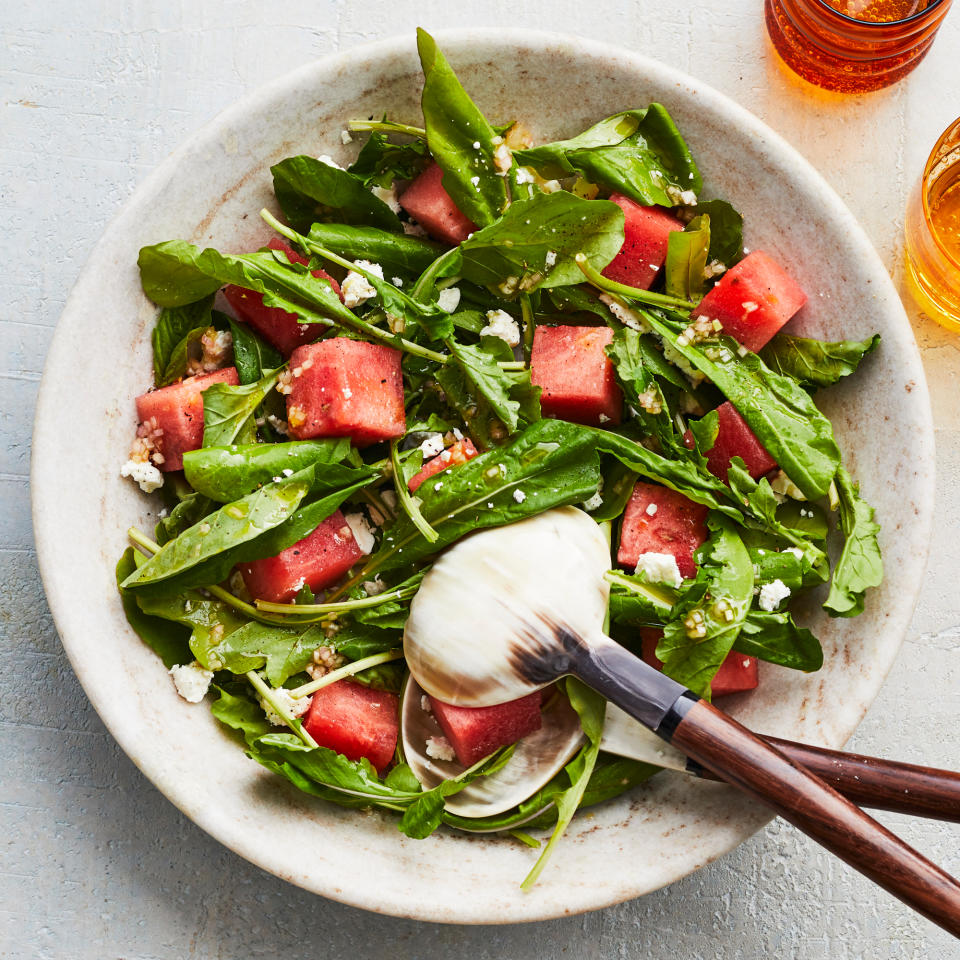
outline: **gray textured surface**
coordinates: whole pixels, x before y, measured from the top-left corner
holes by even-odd
[[[217,845],[182,816],[140,775],[103,730],[66,663],[44,603],[32,549],[27,482],[30,420],[46,346],[69,287],[105,223],[144,174],[187,134],[241,93],[312,57],[422,24],[431,27],[507,22],[569,31],[636,47],[695,74],[753,109],[813,161],[851,205],[896,277],[900,275],[902,212],[907,190],[936,134],[954,117],[960,86],[956,65],[960,25],[954,12],[930,56],[908,82],[888,92],[852,99],[816,94],[773,64],[755,0],[733,0],[722,12],[699,2],[666,9],[648,2],[623,6],[600,22],[595,9],[570,2],[489,3],[480,14],[433,2],[156,4],[145,10],[115,0],[83,4],[54,0],[0,12],[0,195],[7,276],[0,298],[0,541],[0,822],[0,956],[13,958],[340,957],[441,957],[468,953],[479,957],[822,958],[952,958],[960,946],[793,832],[775,824],[720,862],[656,895],[584,917],[526,926],[474,930],[385,919],[321,900],[267,876]],[[960,710],[960,551],[955,517],[960,504],[960,341],[917,316],[938,430],[937,522],[930,569],[908,642],[879,698],[851,744],[860,750],[943,765],[959,765],[955,718]],[[960,872],[960,829],[892,816],[883,819],[954,873]]]

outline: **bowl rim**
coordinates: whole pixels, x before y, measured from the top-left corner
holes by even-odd
[[[57,584],[60,573],[55,562],[56,528],[53,513],[42,509],[49,491],[56,485],[56,445],[47,443],[47,429],[56,416],[51,385],[66,346],[68,321],[75,305],[85,300],[112,233],[135,215],[138,201],[163,182],[193,151],[219,137],[219,131],[263,100],[268,100],[322,72],[335,75],[357,61],[415,55],[415,38],[406,33],[315,59],[247,92],[195,130],[139,184],[108,223],[79,274],[64,307],[49,348],[37,400],[31,451],[31,504],[38,564],[51,613],[67,656],[92,705],[115,740],[145,776],[179,809],[219,842],[262,869],[330,899],[378,913],[435,922],[492,923],[536,921],[602,908],[647,893],[687,874],[680,874],[659,884],[638,889],[625,882],[613,897],[582,891],[577,902],[537,907],[506,917],[479,906],[463,919],[451,920],[450,910],[397,894],[386,897],[369,884],[350,887],[338,880],[285,875],[261,845],[191,801],[189,789],[157,768],[109,701],[95,699],[85,683],[83,628]],[[789,142],[730,97],[682,71],[626,48],[563,33],[515,28],[460,28],[434,31],[433,35],[453,62],[475,44],[497,44],[505,49],[566,50],[577,56],[603,58],[615,53],[627,68],[675,85],[700,100],[704,107],[731,120],[737,135],[761,137],[779,162],[790,160],[794,181],[823,197],[849,236],[848,246],[875,276],[876,289],[885,287],[895,305],[900,302],[895,286],[863,228],[821,174]],[[905,584],[908,595],[898,609],[898,641],[884,660],[874,663],[878,691],[895,660],[916,603],[927,560],[932,529],[934,484],[933,427],[929,396],[918,347],[901,304],[907,346],[900,365],[915,383],[910,400],[923,407],[918,466],[927,480],[916,519],[923,550]],[[699,862],[695,870],[732,850],[752,834],[752,829],[727,836],[721,848]],[[869,706],[867,702],[843,740],[849,736]]]

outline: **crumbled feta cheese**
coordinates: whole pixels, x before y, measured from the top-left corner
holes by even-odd
[[[443,736],[427,738],[425,745],[425,751],[428,757],[438,760],[445,761],[452,761],[456,759],[456,755],[448,739]]]
[[[343,170],[344,168],[328,155],[321,155],[316,158],[319,162],[336,169]]]
[[[512,296],[518,289],[520,282],[520,278],[516,276],[509,276],[498,285],[499,291],[506,297]]]
[[[448,313],[453,313],[458,307],[461,297],[461,292],[459,288],[455,287],[447,287],[439,292],[437,299],[440,309]]]
[[[353,395],[352,391],[348,386],[344,386],[341,392],[343,398],[347,400],[351,399]]]
[[[422,710],[427,713],[432,713],[432,704],[428,695],[425,694],[421,696],[421,700],[420,702]]]
[[[493,156],[494,164],[498,171],[503,174],[509,171],[512,165],[512,153],[509,147],[506,143],[501,143],[495,148]]]
[[[743,311],[744,317],[755,311],[759,309],[759,305],[753,301],[746,301],[741,304]]]
[[[643,333],[652,332],[649,324],[638,313],[607,294],[601,294],[599,300],[607,306],[613,316],[626,326]]]
[[[727,270],[727,266],[718,260],[714,259],[704,267],[703,273],[704,279],[711,279],[722,274]]]
[[[419,448],[425,459],[436,456],[444,451],[444,442],[442,433],[432,433],[421,443]]]
[[[663,409],[661,396],[656,385],[652,384],[637,396],[639,406],[647,412],[653,415],[659,415]]]
[[[363,581],[362,586],[368,597],[369,596],[376,596],[383,592],[386,588],[386,584],[379,579],[379,574],[372,581]]]
[[[272,690],[272,695],[291,716],[298,717],[307,712],[312,698],[304,697],[299,699],[293,698],[285,688],[276,688]],[[268,720],[273,726],[286,726],[286,721],[266,700],[261,697],[260,702]]]
[[[535,178],[531,170],[526,167],[519,167],[516,172],[515,178],[517,184],[531,184],[535,182]]]
[[[772,580],[772,582],[762,585],[759,595],[759,605],[762,610],[771,612],[777,609],[782,601],[788,598],[791,594],[791,590],[779,579]]]
[[[349,130],[343,129],[341,132],[340,136],[342,144],[346,145],[352,142],[353,140],[352,136]]]
[[[341,286],[341,291],[344,305],[349,308],[353,308],[376,296],[378,292],[363,275],[351,269],[347,275]],[[381,265],[364,260],[357,260],[354,265],[382,279],[383,271]]]
[[[652,516],[656,515],[659,506],[655,503],[651,503],[646,507],[645,512],[648,516]]]
[[[177,692],[182,698],[191,703],[198,703],[203,700],[208,690],[214,674],[197,661],[183,665],[174,665],[168,672],[173,679]]]
[[[588,512],[592,512],[599,508],[603,503],[602,493],[598,490],[595,494],[586,501],[583,502],[584,509]]]
[[[163,474],[151,462],[131,460],[126,462],[121,468],[120,473],[121,477],[129,477],[139,484],[140,488],[146,493],[150,493],[162,487],[164,482]]]
[[[472,177],[471,176],[470,181],[472,185],[479,189],[480,176],[476,175]]]
[[[345,519],[361,551],[365,554],[371,553],[375,545],[375,538],[373,528],[363,513],[356,512],[345,515]]]
[[[546,181],[542,184],[542,188],[545,193],[552,193],[557,192],[563,188],[559,181],[555,179],[550,180]]]
[[[695,192],[691,190],[683,190],[671,184],[666,186],[665,191],[674,204],[692,206],[697,206],[697,196]]]
[[[396,190],[396,185],[394,182],[391,186],[386,188],[374,185],[370,188],[373,195],[383,202],[395,213],[400,213],[401,209]]]
[[[649,552],[640,554],[636,568],[636,574],[644,574],[649,582],[658,583],[665,583],[676,588],[682,585],[683,579],[678,567],[676,559],[672,554]]]
[[[598,414],[598,419],[601,424],[609,422],[611,418],[607,415],[603,413]]]
[[[785,548],[780,552],[784,553],[788,553],[794,555],[798,560],[802,561],[804,554],[803,550],[798,547],[793,546]]]
[[[504,311],[499,309],[487,311],[486,316],[488,323],[481,331],[481,336],[494,336],[504,340],[510,347],[517,346],[520,342],[520,332],[518,322]]]
[[[548,251],[545,257],[545,268],[552,268],[556,264],[557,260],[557,253],[554,251]]]
[[[288,427],[286,421],[282,420],[275,415],[271,414],[267,414],[266,420],[280,435],[288,435]]]
[[[419,237],[426,237],[427,234],[424,228],[420,225],[411,221],[403,221],[402,224],[403,231],[405,235]]]
[[[481,145],[480,141],[474,141],[472,145],[474,150],[479,150],[481,149]]]
[[[518,504],[523,503],[526,499],[526,493],[519,489],[515,489],[513,493],[513,498]]]
[[[403,285],[403,281],[402,277],[394,276],[391,281],[395,287],[401,288]]]

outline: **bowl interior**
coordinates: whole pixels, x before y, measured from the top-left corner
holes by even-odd
[[[423,842],[406,839],[387,815],[354,813],[310,799],[250,761],[203,708],[179,700],[160,662],[128,630],[115,592],[112,572],[131,522],[150,529],[155,507],[119,474],[135,424],[133,397],[151,382],[149,334],[157,311],[140,292],[135,259],[140,246],[179,236],[235,252],[257,247],[269,234],[256,212],[273,204],[268,166],[290,153],[329,154],[346,161],[360,144],[342,145],[339,133],[349,118],[382,115],[418,122],[420,79],[413,38],[369,46],[304,67],[229,108],[173,155],[143,184],[109,228],[80,277],[60,322],[45,372],[35,428],[33,489],[36,535],[44,583],[65,648],[90,699],[125,751],[179,808],[225,844],[262,867],[309,890],[371,910],[441,921],[498,922],[539,919],[612,904],[671,882],[734,847],[765,821],[768,814],[721,787],[666,774],[628,795],[577,818],[534,891],[521,896],[518,886],[536,854],[513,840],[442,832]],[[881,331],[885,343],[853,381],[823,395],[851,469],[878,510],[887,567],[897,575],[872,594],[864,617],[839,622],[814,612],[811,625],[825,643],[826,667],[809,676],[763,664],[760,689],[727,705],[756,730],[833,746],[844,743],[871,702],[903,639],[923,572],[932,507],[932,430],[922,370],[906,317],[880,261],[844,206],[805,161],[751,115],[703,85],[643,57],[570,38],[508,31],[463,31],[438,35],[448,57],[483,110],[498,122],[520,117],[542,138],[572,135],[604,115],[657,100],[669,108],[705,173],[705,195],[726,197],[745,214],[747,247],[766,249],[786,265],[811,297],[791,329],[835,340]]]

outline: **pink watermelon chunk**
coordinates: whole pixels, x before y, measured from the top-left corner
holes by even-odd
[[[640,481],[635,486],[622,520],[617,563],[627,568],[635,568],[642,553],[660,553],[674,556],[681,574],[685,578],[695,577],[697,568],[694,558],[695,551],[706,541],[708,534],[705,522],[708,508],[692,501],[681,494],[664,487]]]
[[[366,758],[382,775],[393,759],[397,744],[399,725],[398,715],[399,699],[394,693],[374,689],[348,680],[340,680],[314,693],[303,727],[320,746],[328,747],[354,761]]]
[[[616,256],[602,271],[603,275],[613,280],[636,288],[647,289],[652,285],[666,259],[669,233],[683,230],[683,224],[662,208],[655,206],[643,206],[623,195],[615,193],[608,198],[625,212],[624,243]]]
[[[596,426],[620,423],[622,410],[622,394],[616,380],[613,364],[604,349],[612,341],[613,333],[608,327],[538,326],[535,331],[531,357],[531,382],[541,387],[541,408],[544,416]]]
[[[730,650],[711,682],[711,693],[714,698],[730,694],[745,692],[757,688],[759,683],[758,662],[755,658]],[[662,669],[663,664],[656,655],[655,650],[663,632],[657,629],[644,629],[640,631],[642,639],[642,659],[657,669]]]
[[[419,472],[410,478],[408,482],[408,487],[411,491],[415,491],[429,478],[451,467],[463,464],[477,456],[478,452],[469,437],[457,441],[441,453],[427,461]]]
[[[541,727],[541,693],[538,691],[519,699],[490,707],[470,708],[446,704],[433,697],[429,697],[434,715],[462,765],[469,767],[501,747],[514,743]]]
[[[427,167],[407,188],[398,199],[401,207],[434,238],[456,246],[477,229],[476,225],[459,210],[442,184],[443,172],[439,165],[435,163]]]
[[[239,320],[247,323],[286,358],[296,347],[315,340],[324,330],[316,324],[301,324],[297,315],[276,307],[264,306],[262,294],[232,284],[224,287],[223,293]],[[309,260],[275,237],[266,245],[271,249],[284,252],[290,261],[307,266]],[[329,281],[335,293],[341,297],[340,285],[322,269],[312,270],[312,276]]]
[[[349,436],[355,445],[361,446],[404,435],[406,425],[400,352],[387,346],[344,338],[334,338],[297,348],[290,356],[291,390],[287,397],[287,415],[291,439],[306,439],[318,437]]]
[[[753,251],[723,275],[690,315],[693,320],[701,316],[723,323],[723,332],[735,338],[748,350],[757,352],[776,334],[807,301],[807,296],[794,280],[768,255],[761,251]]]
[[[728,400],[715,409],[718,415],[718,431],[714,445],[707,454],[708,469],[723,482],[727,482],[727,478],[730,462],[733,457],[742,458],[751,477],[755,480],[779,466],[778,465],[733,405]],[[684,443],[688,448],[693,449],[694,443],[692,432],[688,430],[684,436]]]
[[[136,398],[137,413],[141,424],[140,431],[144,431],[152,437],[163,460],[156,465],[163,471],[182,470],[182,457],[185,452],[200,448],[203,435],[203,407],[202,392],[212,384],[221,382],[236,385],[240,382],[235,367],[229,367],[209,373],[197,375],[159,389],[141,395]]]
[[[272,602],[281,603],[292,600],[305,583],[314,593],[335,583],[364,555],[342,513],[338,509],[306,537],[274,556],[238,565],[244,582],[252,597]]]

